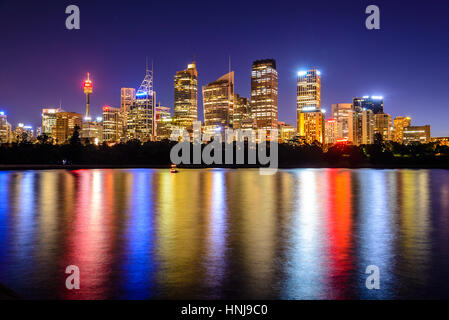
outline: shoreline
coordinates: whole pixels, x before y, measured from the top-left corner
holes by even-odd
[[[91,165],[87,164],[71,165],[52,165],[30,164],[19,164],[15,165],[0,165],[0,171],[10,171],[33,170],[68,170],[111,169],[170,169],[170,165]],[[445,166],[443,165],[368,165],[346,166],[307,165],[293,165],[289,166],[285,165],[280,165],[277,169],[380,169],[378,170],[386,169],[414,169],[418,170],[433,169],[449,170],[449,164]],[[258,166],[234,166],[230,165],[214,166],[192,165],[179,165],[177,169],[258,169],[264,167]]]

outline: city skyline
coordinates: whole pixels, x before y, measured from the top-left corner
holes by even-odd
[[[118,10],[125,20],[141,16],[139,5],[112,4],[107,6],[80,1],[82,28],[71,33],[63,28],[64,15],[60,15],[65,5],[30,4],[30,11],[23,12],[17,4],[8,1],[1,5],[0,33],[6,40],[16,37],[24,38],[24,43],[5,48],[0,54],[2,74],[0,78],[0,109],[4,109],[12,124],[28,121],[35,126],[40,123],[40,109],[59,106],[60,100],[66,110],[84,113],[84,98],[77,89],[88,71],[92,73],[96,88],[91,101],[92,115],[99,114],[104,105],[119,106],[119,88],[126,87],[138,88],[146,55],[154,62],[154,84],[158,102],[173,109],[173,75],[195,59],[197,63],[199,88],[229,71],[228,61],[230,55],[235,76],[236,91],[243,97],[250,97],[250,82],[251,64],[255,59],[272,58],[276,60],[279,74],[279,120],[294,124],[296,120],[296,76],[298,71],[318,66],[323,74],[322,107],[329,112],[332,104],[350,102],[355,96],[382,95],[385,99],[385,107],[392,116],[411,116],[415,123],[432,125],[432,136],[448,136],[448,130],[445,119],[449,116],[444,78],[449,68],[448,62],[437,57],[447,55],[449,48],[444,30],[448,22],[439,12],[448,7],[446,3],[433,3],[430,9],[419,3],[409,4],[405,11],[400,4],[382,2],[382,28],[378,31],[367,31],[363,24],[365,3],[338,3],[339,13],[333,12],[337,4],[327,1],[319,1],[315,4],[307,4],[300,9],[294,5],[281,5],[272,8],[274,23],[271,31],[264,27],[258,33],[249,16],[264,11],[249,4],[234,3],[239,20],[228,28],[219,28],[213,38],[208,37],[213,32],[206,27],[225,14],[213,10],[216,4],[199,7],[197,11],[179,3],[182,14],[160,15],[151,22],[153,40],[142,44],[137,35],[138,21],[132,28],[119,23],[114,27],[108,19]],[[118,28],[120,37],[129,34],[134,36],[122,39],[126,47],[139,42],[139,46],[131,53],[116,48],[117,37],[109,36]],[[326,25],[333,24],[336,37],[332,38],[328,27],[318,25],[312,32],[306,23],[317,19],[326,19]],[[199,22],[183,31],[176,28],[186,20],[182,17],[188,12]],[[235,39],[219,48],[220,38],[225,34]],[[198,116],[202,119],[202,92],[198,91]],[[35,5],[44,14],[39,17],[30,16]],[[420,27],[413,25],[415,12],[420,12]],[[370,46],[375,42],[377,50],[354,50]],[[161,12],[168,12],[160,2],[155,8]],[[24,79],[30,82],[25,91],[20,82]],[[198,31],[194,39],[184,37],[194,31]],[[210,15],[204,21],[197,19],[206,12]],[[170,38],[176,29],[181,38]],[[422,77],[431,80],[424,83],[418,81]],[[431,116],[427,111],[431,106],[435,111]],[[301,30],[310,30],[306,33],[296,34]],[[17,19],[19,13],[24,15],[22,19]],[[244,44],[248,49],[240,50]]]

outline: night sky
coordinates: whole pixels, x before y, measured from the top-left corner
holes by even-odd
[[[449,0],[393,0],[385,1],[371,0],[255,1],[251,0],[225,1],[212,0],[206,1],[40,1],[0,0],[0,109],[7,112],[9,122],[16,126],[19,121],[35,126],[40,125],[41,106],[52,107],[58,106],[61,99],[64,110],[84,113],[85,99],[81,85],[87,71],[92,73],[95,91],[91,99],[92,116],[100,115],[102,105],[120,106],[120,87],[139,87],[145,73],[145,56],[154,61],[155,85],[158,102],[165,106],[173,107],[173,77],[176,71],[183,69],[196,57],[200,87],[216,79],[228,71],[228,57],[230,54],[236,81],[236,93],[249,98],[251,64],[256,59],[275,58],[279,75],[279,120],[292,124],[296,124],[296,71],[316,66],[322,71],[323,108],[330,114],[331,103],[351,102],[352,97],[368,95],[381,95],[385,97],[385,111],[393,116],[410,115],[414,125],[432,124],[432,136],[449,136]],[[65,26],[65,7],[71,4],[79,5],[81,13],[81,30],[67,30]],[[365,25],[365,8],[371,4],[379,5],[381,13],[381,30],[366,30]],[[202,115],[202,98],[199,94],[199,114]]]

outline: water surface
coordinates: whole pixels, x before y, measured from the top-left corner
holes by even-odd
[[[260,176],[258,170],[183,170],[178,174],[170,174],[168,170],[135,169],[129,170],[90,170],[8,171],[0,172],[0,281],[26,298],[99,299],[346,299],[449,298],[449,170],[381,170],[311,169],[281,170],[274,176]],[[81,269],[81,290],[71,292],[65,288],[65,267],[75,265]],[[381,289],[374,291],[367,290],[365,269],[371,264],[381,269]]]

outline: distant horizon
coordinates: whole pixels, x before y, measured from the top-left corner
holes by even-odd
[[[371,31],[364,29],[364,9],[369,1],[346,1],[342,3],[326,0],[317,0],[314,4],[280,2],[277,6],[259,1],[257,6],[251,3],[230,2],[235,18],[231,25],[216,24],[226,14],[217,3],[202,3],[193,9],[183,3],[176,3],[177,10],[170,10],[170,4],[137,2],[131,4],[123,2],[113,3],[79,1],[81,20],[81,30],[66,30],[64,9],[70,2],[19,5],[12,0],[0,1],[0,35],[5,43],[15,43],[0,51],[0,110],[5,111],[13,128],[19,123],[40,127],[41,108],[59,107],[60,99],[64,110],[84,114],[85,99],[81,84],[88,71],[93,77],[94,91],[91,97],[91,113],[94,118],[101,115],[101,108],[106,105],[120,107],[120,88],[128,87],[137,89],[144,77],[146,57],[154,63],[154,88],[156,92],[156,102],[173,110],[173,81],[176,71],[182,70],[195,59],[198,71],[198,119],[203,121],[201,88],[229,71],[228,59],[230,55],[232,69],[235,73],[235,93],[250,99],[250,78],[252,61],[271,58],[276,60],[279,77],[278,120],[296,126],[296,81],[298,71],[317,67],[322,73],[322,108],[327,111],[326,118],[331,118],[331,104],[352,102],[353,97],[370,96],[384,96],[385,112],[393,116],[411,116],[413,125],[431,125],[432,137],[449,136],[449,107],[448,86],[449,62],[445,57],[449,56],[449,22],[445,16],[449,3],[441,0],[434,0],[429,3],[412,2],[407,4],[376,1],[381,9],[381,30]],[[152,29],[150,41],[140,41],[142,28]],[[255,16],[267,17],[267,5],[271,18],[270,23],[250,19]],[[158,13],[148,20],[145,14],[150,9]]]

